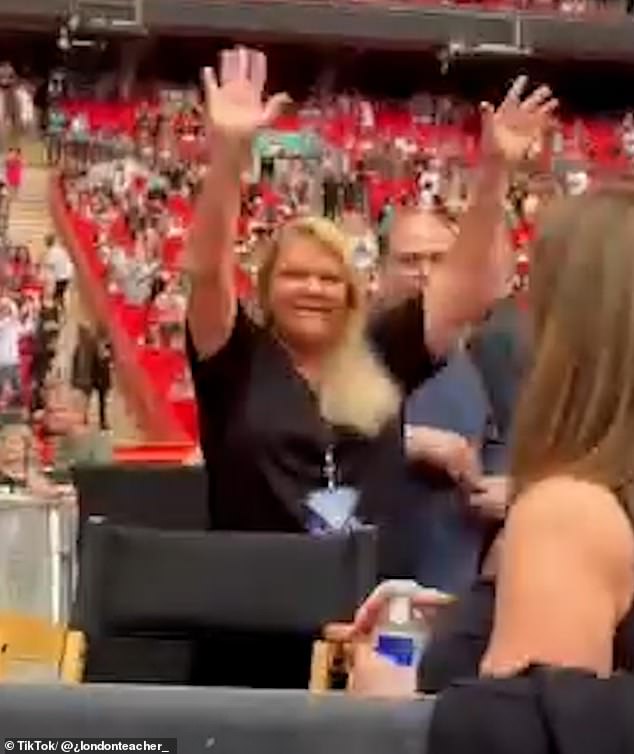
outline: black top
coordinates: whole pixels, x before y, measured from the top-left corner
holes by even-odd
[[[199,360],[188,332],[187,349],[197,398],[202,448],[208,473],[210,522],[213,529],[294,532],[306,531],[308,516],[303,502],[310,491],[325,487],[324,464],[326,449],[332,443],[338,471],[337,483],[356,488],[360,494],[357,518],[380,525],[383,575],[407,575],[399,565],[399,547],[390,544],[398,515],[398,504],[392,494],[405,467],[400,416],[388,423],[376,438],[366,438],[350,429],[330,426],[321,418],[316,398],[304,379],[295,370],[286,350],[267,330],[255,324],[239,308],[233,331],[226,345],[210,359]],[[416,298],[381,315],[372,325],[369,339],[406,396],[436,369],[425,347],[423,306]]]
[[[487,648],[492,630],[495,599],[495,583],[489,579],[481,579],[451,607],[441,613],[434,629],[434,637],[428,647],[420,667],[419,689],[427,693],[438,693],[457,681],[477,678],[481,660]],[[618,626],[614,639],[613,654],[613,669],[634,672],[634,604]]]
[[[427,740],[427,754],[556,754],[623,754],[634,751],[634,676],[619,673],[606,680],[586,671],[532,665],[524,673],[508,678],[491,678],[457,684],[437,697]]]
[[[42,305],[39,315],[38,327],[36,331],[36,347],[41,356],[52,358],[56,352],[59,335],[61,328],[59,306],[55,303],[51,303]]]

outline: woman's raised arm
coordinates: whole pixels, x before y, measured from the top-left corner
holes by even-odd
[[[242,172],[249,163],[253,138],[259,129],[271,124],[280,113],[287,99],[286,95],[278,94],[265,101],[263,95],[266,78],[266,57],[261,53],[238,48],[221,53],[220,84],[212,68],[204,69],[208,144],[211,161],[196,208],[186,247],[186,270],[190,278],[190,289],[187,318],[192,338],[199,356],[208,357],[217,352],[229,338],[235,319],[237,303],[234,281],[234,248],[236,228],[240,210]]]

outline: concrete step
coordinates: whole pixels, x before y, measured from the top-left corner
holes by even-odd
[[[33,166],[25,169],[22,186],[16,199],[12,202],[9,219],[9,238],[14,244],[28,244],[35,259],[39,259],[44,249],[44,237],[52,231],[52,222],[50,217],[48,200],[49,180],[49,173],[48,168]]]
[[[57,375],[70,382],[72,370],[72,358],[77,339],[79,322],[87,322],[87,315],[85,311],[76,285],[72,283],[67,300],[67,315],[64,326],[61,330],[58,351],[55,362],[55,370]],[[136,425],[135,421],[128,411],[122,391],[116,379],[116,374],[113,374],[113,388],[110,394],[108,409],[108,417],[112,430],[112,436],[115,444],[133,444],[143,441],[143,436]],[[98,423],[98,407],[95,395],[90,408],[90,421],[95,427]]]
[[[10,239],[17,243],[27,243],[30,247],[34,259],[39,259],[44,251],[44,237],[54,230],[49,211],[48,194],[50,179],[49,170],[40,164],[35,163],[26,168],[20,193],[11,208],[9,234]],[[69,292],[67,314],[62,330],[54,369],[58,376],[70,381],[73,353],[77,336],[78,323],[85,320],[86,315],[83,311],[77,288],[73,284]],[[115,442],[124,444],[138,442],[143,438],[136,425],[133,417],[129,415],[121,390],[115,378],[110,399],[108,412]],[[90,413],[92,423],[97,424],[97,408],[95,400]]]

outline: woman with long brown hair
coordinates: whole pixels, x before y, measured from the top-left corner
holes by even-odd
[[[543,130],[556,103],[545,86],[522,100],[525,79],[518,79],[497,111],[487,105],[483,109],[483,160],[471,206],[464,215],[454,248],[427,288],[425,296],[407,300],[370,322],[355,272],[350,241],[334,224],[322,218],[299,219],[279,229],[260,274],[260,295],[265,321],[261,327],[250,320],[240,306],[235,292],[234,250],[241,195],[241,180],[257,130],[274,122],[286,99],[282,94],[263,101],[266,67],[265,55],[240,48],[222,53],[220,83],[210,68],[205,73],[211,163],[207,172],[188,243],[187,263],[191,286],[188,310],[188,350],[199,409],[201,441],[208,471],[211,525],[216,528],[299,532],[339,528],[361,521],[379,524],[382,572],[393,575],[400,502],[392,495],[404,466],[400,412],[402,399],[431,374],[469,321],[480,319],[497,295],[505,264],[495,240],[502,219],[509,172]]]

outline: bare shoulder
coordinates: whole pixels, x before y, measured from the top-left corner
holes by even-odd
[[[513,507],[513,516],[517,519],[548,523],[552,525],[564,524],[568,528],[574,521],[574,526],[581,528],[599,525],[611,526],[626,532],[632,539],[632,525],[614,493],[605,486],[567,476],[548,477],[527,488],[517,499]]]
[[[510,517],[515,525],[543,526],[581,534],[585,532],[593,532],[593,540],[600,531],[605,533],[611,532],[613,536],[622,537],[634,547],[633,527],[623,508],[612,491],[601,485],[565,476],[559,476],[545,479],[527,488],[517,499],[512,508]]]
[[[533,485],[519,496],[512,508],[508,524],[509,532],[526,537],[556,537],[562,546],[574,544],[620,568],[626,568],[634,573],[634,528],[623,507],[613,492],[601,485],[565,476],[548,478]]]

